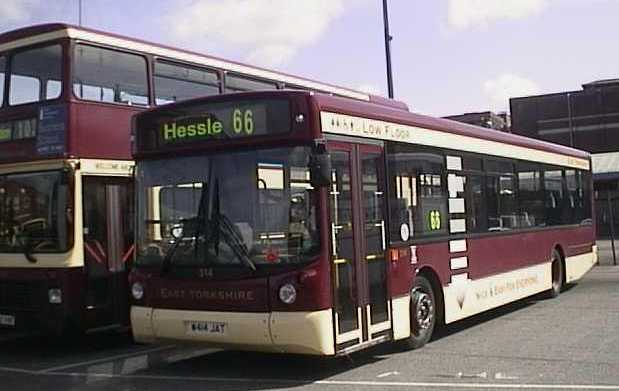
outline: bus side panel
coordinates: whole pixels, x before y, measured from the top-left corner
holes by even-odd
[[[562,229],[527,232],[509,235],[501,235],[467,240],[468,273],[470,278],[474,280],[543,263],[549,261],[552,251],[556,246],[568,258],[578,255],[592,252],[592,247],[595,243],[590,236],[591,227],[581,227],[573,229],[568,228]]]
[[[515,234],[500,234],[481,238],[467,239],[465,251],[448,255],[451,276],[443,284],[445,299],[445,313],[447,323],[550,289],[551,283],[551,273],[550,260],[553,249],[557,248],[565,256],[566,280],[568,282],[580,277],[590,269],[596,258],[590,225],[576,228],[563,228],[552,230],[526,232]]]
[[[72,131],[70,135],[69,150],[82,158],[131,159],[130,131],[131,117],[141,110],[134,108],[117,105],[113,106],[92,102],[71,103],[71,113],[70,118]]]

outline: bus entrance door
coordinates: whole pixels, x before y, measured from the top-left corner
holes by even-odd
[[[128,178],[116,178],[92,176],[85,176],[83,180],[83,232],[85,265],[87,278],[85,329],[94,329],[128,325],[128,298],[127,265],[132,257],[133,247],[132,190],[132,186]]]
[[[336,334],[336,350],[340,352],[391,338],[391,314],[387,291],[387,272],[385,254],[384,188],[383,161],[382,148],[374,146],[364,145],[356,146],[344,144],[331,144],[330,148],[332,167],[332,183],[330,191],[330,212],[332,245],[333,281],[335,304],[334,318]]]

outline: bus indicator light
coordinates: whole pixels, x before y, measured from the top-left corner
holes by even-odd
[[[135,300],[140,300],[143,298],[144,294],[144,289],[143,285],[139,282],[134,282],[131,288],[132,295]]]

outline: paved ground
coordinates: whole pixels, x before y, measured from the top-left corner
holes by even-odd
[[[600,265],[619,265],[619,240],[616,239],[614,242],[615,248],[615,257],[613,258],[612,244],[611,240],[598,240],[597,242],[600,259]]]
[[[0,390],[160,390],[305,389],[364,390],[513,389],[619,390],[619,266],[597,266],[578,284],[571,287],[557,299],[547,300],[537,298],[517,303],[454,325],[441,332],[430,344],[418,351],[402,351],[390,344],[346,358],[331,360],[302,357],[172,347],[133,345],[126,336],[111,334],[92,336],[78,343],[68,344],[43,338],[0,336]],[[603,258],[602,265],[613,263]]]

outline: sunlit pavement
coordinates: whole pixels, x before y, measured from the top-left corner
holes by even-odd
[[[345,358],[333,359],[224,351],[198,348],[134,345],[126,335],[115,334],[91,335],[79,341],[63,342],[41,337],[22,336],[18,338],[6,333],[0,333],[0,390],[147,390],[264,389],[429,389],[552,389],[619,390],[619,266],[597,266],[579,283],[566,290],[558,299],[546,300],[538,298],[517,303],[446,328],[428,345],[419,351],[404,351],[390,344]]]

